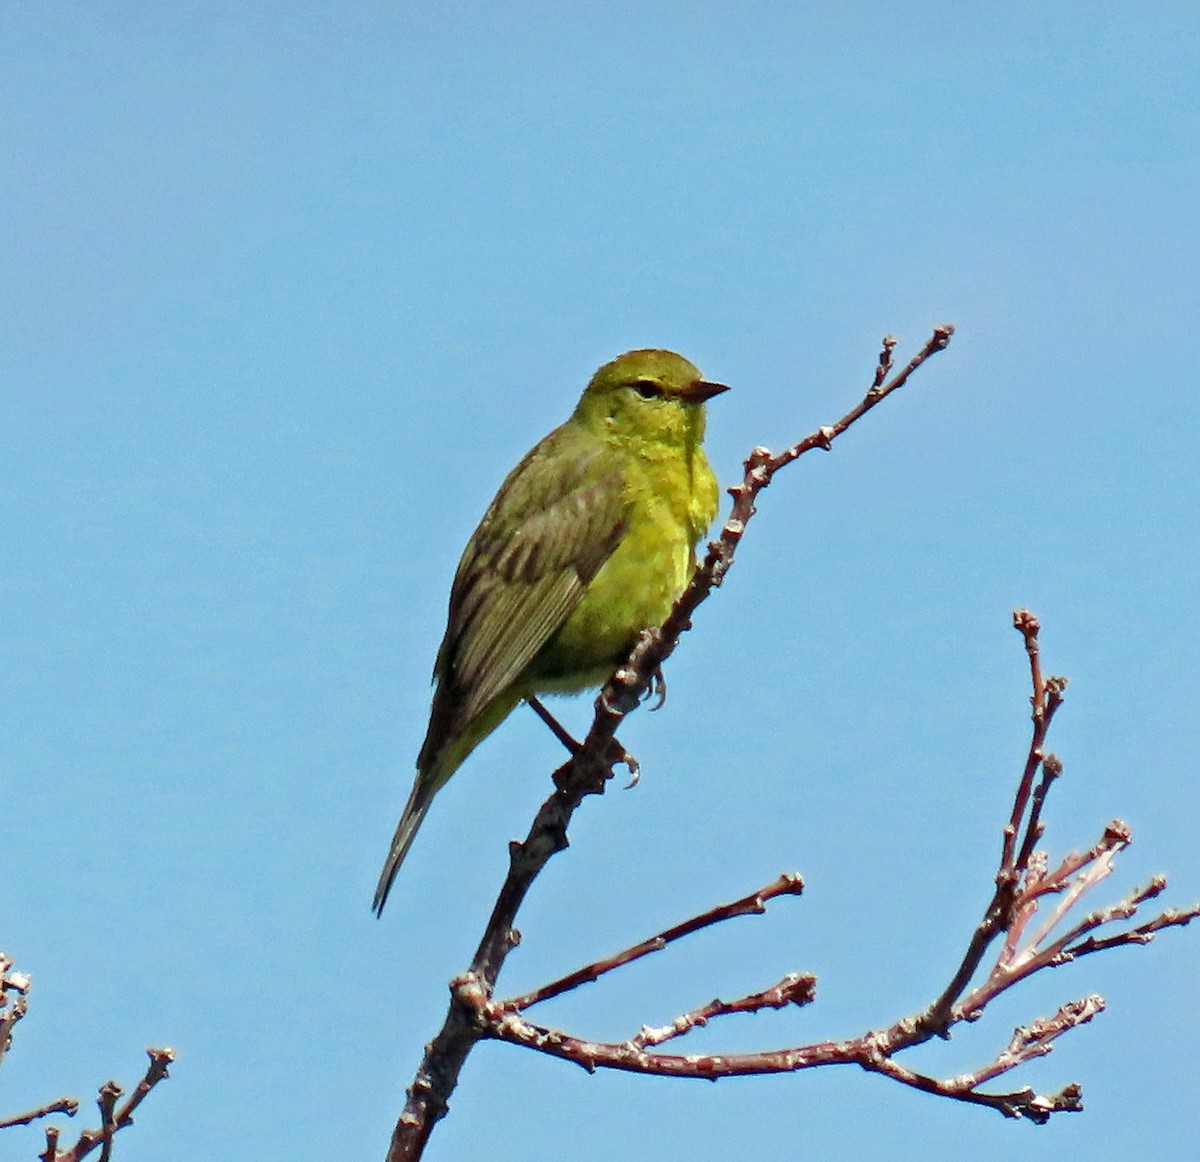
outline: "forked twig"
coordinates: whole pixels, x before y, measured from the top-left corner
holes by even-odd
[[[100,1162],[109,1162],[114,1134],[132,1123],[134,1111],[157,1084],[168,1076],[168,1067],[175,1055],[170,1048],[152,1048],[147,1050],[151,1062],[133,1094],[123,1104],[117,1105],[124,1091],[114,1080],[100,1086],[97,1100],[101,1123],[99,1129],[82,1131],[76,1143],[64,1152],[58,1149],[61,1130],[53,1124],[46,1126],[46,1149],[39,1157],[45,1162],[78,1162],[98,1147],[101,1149]],[[13,962],[0,952],[0,1062],[10,1045],[13,1026],[26,1014],[30,977],[13,971]],[[0,1119],[0,1129],[24,1125],[58,1114],[74,1117],[79,1109],[78,1099],[63,1097],[26,1112]]]
[[[101,1149],[100,1160],[106,1162],[111,1156],[113,1138],[118,1132],[132,1124],[134,1112],[155,1086],[169,1076],[169,1065],[175,1060],[175,1052],[169,1048],[148,1048],[149,1066],[133,1091],[123,1103],[117,1104],[124,1091],[115,1081],[109,1081],[100,1087],[97,1103],[101,1113],[101,1126],[94,1130],[86,1129],[82,1131],[74,1145],[64,1151],[57,1148],[61,1132],[54,1125],[46,1128],[46,1150],[39,1156],[42,1162],[80,1162],[97,1148]]]

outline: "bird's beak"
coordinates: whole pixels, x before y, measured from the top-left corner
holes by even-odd
[[[705,402],[718,395],[729,390],[728,385],[700,380],[692,384],[678,394],[688,402]]]

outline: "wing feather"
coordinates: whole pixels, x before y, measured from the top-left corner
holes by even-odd
[[[427,770],[447,742],[469,730],[493,700],[509,689],[574,610],[592,578],[616,548],[628,525],[628,499],[624,496],[622,464],[613,461],[611,448],[583,437],[568,424],[546,437],[510,474],[472,537],[459,564],[451,594],[448,625],[435,668],[436,691],[429,729],[418,766]]]

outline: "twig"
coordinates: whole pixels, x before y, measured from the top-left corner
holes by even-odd
[[[678,1017],[669,1025],[656,1028],[644,1026],[630,1042],[639,1048],[655,1046],[684,1035],[718,1017],[738,1013],[754,1013],[768,1008],[779,1009],[791,1005],[802,1006],[812,1003],[815,998],[816,977],[811,974],[788,973],[778,984],[766,990],[728,1002],[718,999]]]
[[[502,1002],[506,1007],[520,1011],[588,983],[592,983],[604,974],[650,954],[665,949],[669,944],[702,929],[738,916],[761,914],[766,910],[766,902],[781,895],[800,895],[803,889],[803,879],[795,873],[783,873],[778,879],[755,892],[728,904],[717,906],[614,955],[579,969],[530,993]]]
[[[147,1049],[150,1065],[130,1096],[121,1105],[116,1104],[124,1091],[115,1081],[109,1081],[100,1087],[98,1098],[102,1124],[99,1129],[82,1131],[75,1145],[64,1151],[58,1151],[59,1129],[53,1126],[47,1127],[47,1150],[40,1156],[44,1162],[79,1162],[99,1147],[103,1148],[99,1159],[104,1162],[110,1157],[112,1140],[116,1133],[132,1124],[134,1112],[154,1087],[169,1076],[169,1067],[176,1057],[173,1049],[164,1047]]]
[[[147,1050],[150,1062],[145,1074],[127,1101],[118,1107],[117,1102],[124,1092],[114,1080],[100,1086],[97,1102],[102,1126],[96,1130],[84,1130],[73,1147],[63,1153],[58,1150],[60,1131],[54,1124],[46,1127],[46,1149],[39,1157],[45,1162],[78,1162],[98,1146],[102,1148],[99,1162],[110,1162],[113,1135],[133,1121],[133,1113],[156,1084],[168,1076],[168,1067],[176,1055],[170,1048],[152,1048]],[[4,954],[0,952],[0,1062],[10,1045],[12,1028],[25,1014],[30,981],[28,975],[11,971],[14,963]],[[78,1099],[63,1097],[30,1111],[0,1120],[0,1129],[29,1124],[36,1120],[61,1113],[74,1118],[79,1108]]]
[[[57,1146],[60,1132],[56,1126],[51,1125],[46,1128],[45,1134],[46,1136],[46,1150],[39,1157],[42,1162],[58,1162],[60,1157],[57,1151]]]
[[[1101,938],[1089,936],[1084,940],[1065,949],[1063,955],[1074,959],[1114,947],[1133,945],[1143,945],[1149,943],[1158,932],[1171,927],[1184,927],[1194,920],[1200,918],[1200,901],[1185,909],[1168,909],[1153,919],[1128,931]]]
[[[1048,764],[1042,749],[1051,721],[1061,703],[1066,681],[1061,678],[1044,679],[1040,666],[1039,621],[1029,610],[1017,610],[1013,616],[1014,627],[1021,633],[1030,664],[1033,733],[1009,822],[1004,829],[1000,864],[995,879],[995,892],[958,968],[943,992],[920,1019],[922,1027],[936,1033],[943,1033],[950,1023],[954,1004],[978,970],[989,947],[999,933],[1011,927],[1019,911],[1016,906],[1018,884],[1033,855],[1033,845],[1041,834],[1040,813],[1049,785],[1061,775],[1062,766],[1056,758]],[[1042,783],[1034,794],[1034,781],[1039,769],[1043,772]],[[1025,816],[1032,794],[1034,801],[1027,820]]]
[[[28,1112],[8,1117],[0,1121],[0,1129],[29,1124],[39,1119],[61,1113],[73,1118],[77,1112],[79,1105],[78,1100],[70,1097],[62,1097]]]
[[[785,1073],[833,1065],[855,1065],[926,1093],[993,1108],[1009,1117],[1026,1117],[1040,1125],[1056,1112],[1081,1110],[1081,1090],[1074,1084],[1051,1096],[1039,1095],[1030,1089],[999,1093],[980,1091],[979,1086],[1050,1050],[1054,1041],[1066,1031],[1088,1022],[1103,1009],[1103,999],[1092,996],[1063,1006],[1055,1015],[1016,1030],[1005,1050],[993,1061],[976,1072],[942,1080],[914,1071],[895,1060],[893,1048],[879,1035],[871,1033],[849,1040],[752,1053],[675,1055],[645,1052],[647,1042],[637,1039],[622,1043],[593,1042],[531,1023],[521,1015],[489,999],[477,979],[467,975],[453,982],[457,1000],[472,1010],[490,1037],[570,1061],[592,1072],[601,1068],[659,1076],[717,1081],[727,1077]]]
[[[27,1009],[27,994],[30,987],[30,979],[26,974],[12,971],[15,963],[0,951],[0,1062],[1,1064],[10,1046],[14,1027],[25,1016]]]
[[[31,985],[30,977],[24,973],[13,971],[14,963],[6,954],[0,951],[0,1064],[10,1048],[14,1026],[27,1014],[28,993]],[[28,1124],[45,1117],[60,1113],[73,1117],[79,1106],[76,1099],[69,1097],[61,1097],[34,1109],[0,1119],[0,1130]]]
[[[104,1134],[99,1162],[110,1162],[114,1134],[118,1128],[116,1113],[116,1104],[123,1093],[122,1088],[114,1081],[109,1081],[100,1087],[99,1096],[97,1102],[101,1117],[100,1133]]]

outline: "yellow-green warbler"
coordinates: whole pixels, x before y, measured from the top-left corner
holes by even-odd
[[[602,684],[630,650],[643,629],[660,625],[687,583],[695,562],[695,547],[714,518],[718,502],[718,484],[702,448],[706,402],[727,387],[704,380],[695,365],[665,349],[630,350],[600,368],[591,379],[570,418],[538,443],[507,477],[465,548],[451,590],[447,628],[434,668],[435,690],[427,735],[417,760],[417,774],[375,891],[374,910],[380,913],[398,870],[435,795],[468,755],[524,698],[544,692],[573,693]]]

